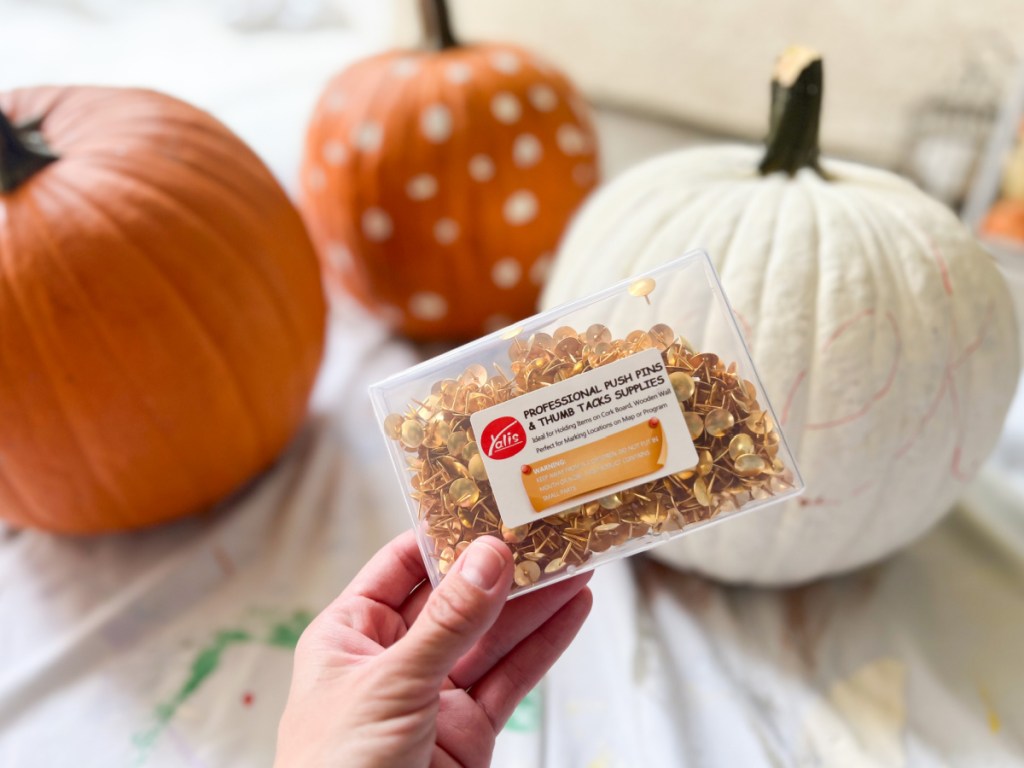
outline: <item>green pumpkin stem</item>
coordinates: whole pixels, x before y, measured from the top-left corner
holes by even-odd
[[[39,128],[39,120],[18,126],[12,124],[5,114],[0,110],[0,193],[10,193],[42,168],[59,158],[47,145]]]
[[[459,44],[452,31],[449,12],[446,0],[420,0],[420,8],[426,41],[428,46],[433,49],[440,50],[457,47]]]
[[[758,169],[763,176],[781,170],[793,177],[801,168],[809,168],[824,176],[819,164],[819,147],[818,138],[823,89],[823,70],[821,56],[808,48],[794,47],[785,52],[778,61],[772,81],[770,126],[764,156]]]

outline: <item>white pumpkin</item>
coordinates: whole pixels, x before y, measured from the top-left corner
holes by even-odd
[[[702,246],[711,255],[808,488],[802,497],[692,534],[653,550],[656,559],[729,581],[776,585],[800,582],[869,563],[916,539],[946,512],[994,446],[1019,376],[1017,333],[1010,295],[993,261],[949,210],[894,174],[845,162],[825,161],[824,176],[817,172],[817,121],[821,92],[821,61],[803,51],[784,57],[773,90],[773,126],[767,151],[735,145],[682,151],[646,161],[604,188],[583,208],[565,239],[541,301],[546,308],[583,295]],[[783,170],[759,174],[759,162]]]

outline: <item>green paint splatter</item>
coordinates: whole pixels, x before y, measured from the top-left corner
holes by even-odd
[[[266,642],[270,645],[294,650],[302,633],[308,626],[314,617],[312,613],[304,611],[296,611],[289,620],[273,626]]]
[[[218,632],[211,643],[200,650],[192,663],[188,678],[173,696],[155,707],[153,715],[155,722],[152,727],[133,736],[133,743],[140,751],[136,764],[143,763],[157,740],[181,707],[217,669],[226,650],[232,646],[246,643],[259,642],[268,646],[294,650],[299,637],[312,620],[313,614],[307,611],[296,611],[291,617],[272,626],[264,639],[257,638],[251,632],[241,629],[229,629]]]
[[[538,687],[527,694],[514,711],[506,724],[505,728],[512,731],[525,732],[533,732],[539,730],[541,723],[542,698],[540,688]]]
[[[165,723],[171,720],[179,708],[219,666],[224,651],[232,645],[248,642],[253,638],[248,632],[241,630],[227,630],[218,633],[213,643],[201,651],[192,664],[190,676],[172,699],[157,706],[156,715],[159,722]]]

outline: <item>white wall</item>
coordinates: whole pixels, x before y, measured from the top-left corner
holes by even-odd
[[[809,44],[824,52],[827,78],[823,138],[826,150],[887,165],[899,165],[915,107],[930,96],[949,91],[971,59],[998,73],[1009,72],[1013,54],[1024,50],[1024,3],[1015,0],[663,0],[450,0],[457,29],[467,40],[509,39],[532,46],[574,76],[593,98],[663,114],[715,131],[751,138],[763,137],[766,123],[770,72],[774,59],[788,44]],[[417,0],[395,0],[400,10],[398,38],[407,41],[415,39]]]

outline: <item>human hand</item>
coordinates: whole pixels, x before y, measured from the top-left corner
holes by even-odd
[[[297,644],[290,695],[279,726],[275,768],[463,766],[470,768],[489,765],[496,736],[516,706],[568,646],[589,612],[592,600],[585,574],[505,603],[512,581],[512,556],[506,545],[494,536],[478,539],[458,558],[440,585],[432,591],[412,532],[406,532],[380,550],[345,589],[308,627]]]

